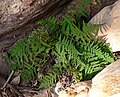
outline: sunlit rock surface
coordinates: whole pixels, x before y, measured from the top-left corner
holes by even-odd
[[[120,51],[120,0],[119,0],[112,5],[108,6],[104,8],[96,15],[89,21],[89,23],[94,24],[104,24],[100,29],[98,32],[98,36],[104,37],[102,38],[107,41],[106,42],[106,43],[110,43],[110,47],[111,47],[113,52]]]
[[[118,60],[109,65],[99,73],[92,79],[92,87],[91,89],[88,97],[120,97],[120,60]]]

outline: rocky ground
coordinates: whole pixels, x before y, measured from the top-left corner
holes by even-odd
[[[0,56],[0,64],[2,64],[4,65],[0,65],[0,68],[3,68],[1,69],[0,70],[1,71],[0,78],[0,86],[2,89],[0,92],[0,94],[3,93],[1,94],[5,96],[3,97],[8,97],[9,94],[9,97],[18,97],[18,96],[22,97],[26,96],[24,97],[56,97],[58,96],[56,92],[56,88],[49,89],[43,90],[38,91],[37,88],[34,87],[36,83],[35,82],[36,80],[31,81],[27,82],[21,84],[21,86],[19,85],[20,83],[20,79],[19,72],[9,72],[8,69],[7,63],[6,63],[3,64],[2,54]],[[98,13],[104,6],[112,4],[116,1],[118,0],[93,0],[93,4],[86,7],[88,11],[90,14],[88,18],[87,19],[88,22],[96,13]],[[57,86],[61,88],[59,89],[63,89],[63,90],[70,86],[74,83],[76,83],[76,81],[74,79],[70,81],[70,77],[65,73],[61,76],[63,77],[60,83],[59,81],[56,85],[59,85]],[[91,81],[86,81],[88,82],[83,83],[85,82],[75,85],[72,86],[75,87],[80,86],[80,84],[86,84],[83,86],[90,86],[88,87],[83,87],[86,89],[85,92],[88,92],[87,88],[88,89],[89,89],[91,85]],[[73,2],[67,7],[69,8],[73,6],[77,3]],[[9,74],[8,76],[3,76],[5,75],[1,73],[3,72],[6,72],[6,74],[10,73]],[[72,90],[73,92],[73,88],[69,88],[69,92],[70,94]],[[116,54],[119,59],[119,52],[116,53]],[[62,13],[61,14],[61,15],[65,13],[64,12]],[[63,96],[61,96],[62,94],[59,96],[61,97],[63,97]],[[0,95],[0,96],[1,97],[3,96]],[[66,97],[68,96],[64,96],[65,97]],[[82,96],[77,96],[80,97]]]

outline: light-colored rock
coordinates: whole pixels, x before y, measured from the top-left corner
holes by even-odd
[[[109,65],[99,73],[92,79],[92,87],[89,94],[89,97],[120,97],[120,60],[118,60]],[[118,96],[115,96],[116,95]]]
[[[92,79],[92,83],[91,85],[90,81],[80,82],[74,85],[73,85],[66,90],[59,92],[59,97],[120,97],[120,59],[114,62],[109,65],[99,73]]]
[[[65,90],[59,92],[59,97],[87,97],[89,91],[91,87],[91,81],[82,81],[84,82],[80,82],[76,84],[72,85]]]
[[[89,21],[89,23],[96,24],[104,24],[98,32],[98,36],[102,36],[103,38],[103,35],[106,40],[106,43],[110,43],[110,47],[112,48],[113,52],[120,51],[120,0],[118,0],[118,1],[113,4],[113,5],[108,6],[104,8],[96,15]]]

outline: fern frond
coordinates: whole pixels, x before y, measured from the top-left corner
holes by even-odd
[[[103,43],[104,42],[100,40],[96,42],[95,41],[91,41],[85,44],[81,44],[79,48],[79,50],[82,54],[84,56],[81,56],[81,60],[86,64],[84,75],[84,78],[88,78],[89,77],[86,77],[88,74],[90,79],[90,74],[92,74],[94,72],[98,72],[103,69],[105,64],[108,64],[114,61],[114,56],[110,54],[111,53],[110,50],[109,46],[107,46]],[[104,48],[104,46],[105,46],[107,50],[106,52],[105,49],[103,52],[102,47]],[[108,53],[107,51],[109,51],[109,53]],[[100,46],[101,45],[103,46]],[[92,75],[91,76],[92,78]]]

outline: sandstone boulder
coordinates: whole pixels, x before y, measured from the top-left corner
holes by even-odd
[[[92,87],[89,94],[89,97],[120,97],[120,60],[118,60],[109,65],[99,73],[92,79]]]
[[[120,20],[120,0],[119,0],[112,5],[108,6],[104,8],[96,15],[89,21],[89,23],[96,24],[103,24],[103,27],[102,25],[98,32],[98,36],[104,37],[102,38],[105,39],[106,41],[106,43],[110,43],[110,47],[112,48],[113,52],[120,51],[120,41],[119,43],[120,39],[120,22],[119,24]]]

